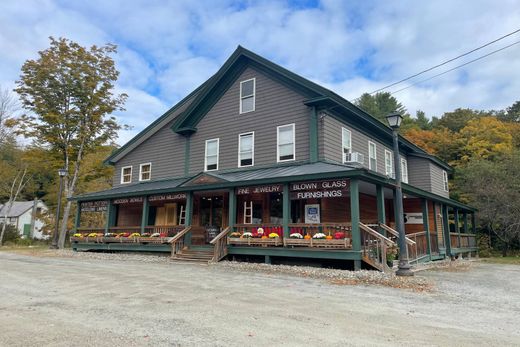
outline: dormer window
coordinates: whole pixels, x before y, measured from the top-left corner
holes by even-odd
[[[254,78],[240,82],[240,114],[255,111],[255,78]]]
[[[132,166],[125,166],[127,167],[122,167],[121,172],[121,184],[124,184],[131,183],[132,177]]]
[[[207,171],[218,170],[219,152],[219,140],[218,138],[216,139],[206,140],[205,149],[205,165],[204,170]]]
[[[140,167],[140,173],[139,180],[142,181],[147,181],[151,179],[151,163],[147,163],[145,164],[141,164]]]

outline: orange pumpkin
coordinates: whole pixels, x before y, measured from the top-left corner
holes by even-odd
[[[334,238],[330,235],[328,235],[324,238],[328,240],[330,240]]]
[[[268,239],[268,236],[265,235],[260,238],[262,239]]]
[[[308,234],[307,233],[304,237],[304,239],[311,239],[311,236]]]

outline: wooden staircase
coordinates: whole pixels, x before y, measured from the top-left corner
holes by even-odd
[[[211,247],[197,248],[192,248],[186,247],[180,251],[175,254],[172,258],[172,260],[191,262],[198,263],[203,263],[207,264],[213,260],[214,254],[214,248],[212,245]]]

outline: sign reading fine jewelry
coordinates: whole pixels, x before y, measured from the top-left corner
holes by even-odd
[[[80,207],[81,212],[103,212],[107,210],[108,201],[102,200],[100,201],[93,201],[81,202],[81,209]]]
[[[349,188],[349,180],[341,179],[333,180],[310,182],[292,183],[290,187],[290,198],[294,200],[320,198],[336,198],[348,196]]]
[[[113,200],[113,204],[121,204],[138,203],[142,203],[143,201],[143,197],[133,197],[129,198],[125,198],[115,199]]]
[[[275,184],[273,185],[266,185],[258,186],[244,187],[236,188],[236,194],[239,195],[259,194],[260,193],[280,193],[284,190],[282,184]]]
[[[163,200],[173,201],[186,200],[186,193],[176,193],[172,194],[168,194],[158,195],[149,196],[148,200],[152,202],[153,201],[165,201]]]

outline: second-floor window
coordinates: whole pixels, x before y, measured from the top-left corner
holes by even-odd
[[[254,131],[249,133],[239,134],[239,142],[238,165],[239,167],[252,166],[254,165]]]
[[[389,177],[395,178],[393,167],[393,153],[390,151],[385,149],[385,174]]]
[[[289,125],[277,126],[277,161],[280,162],[295,160],[295,124],[287,124]]]
[[[255,78],[254,78],[240,82],[240,114],[250,112],[255,110]]]
[[[401,176],[402,182],[407,183],[408,183],[408,176],[407,161],[405,158],[401,158]]]
[[[345,128],[342,128],[342,151],[343,163],[345,163],[350,160],[349,155],[351,152],[351,131]]]
[[[219,150],[219,140],[218,138],[216,139],[206,140],[205,149],[205,171],[218,170]]]
[[[370,141],[368,142],[369,156],[369,169],[372,170],[377,171],[377,155],[376,144]]]
[[[121,169],[121,184],[131,183],[132,177],[132,166],[126,166]]]
[[[448,175],[446,171],[443,171],[443,186],[445,191],[448,192],[449,190],[448,179]]]
[[[147,163],[145,164],[141,164],[140,167],[140,171],[139,180],[142,181],[147,181],[151,179],[151,163]]]

